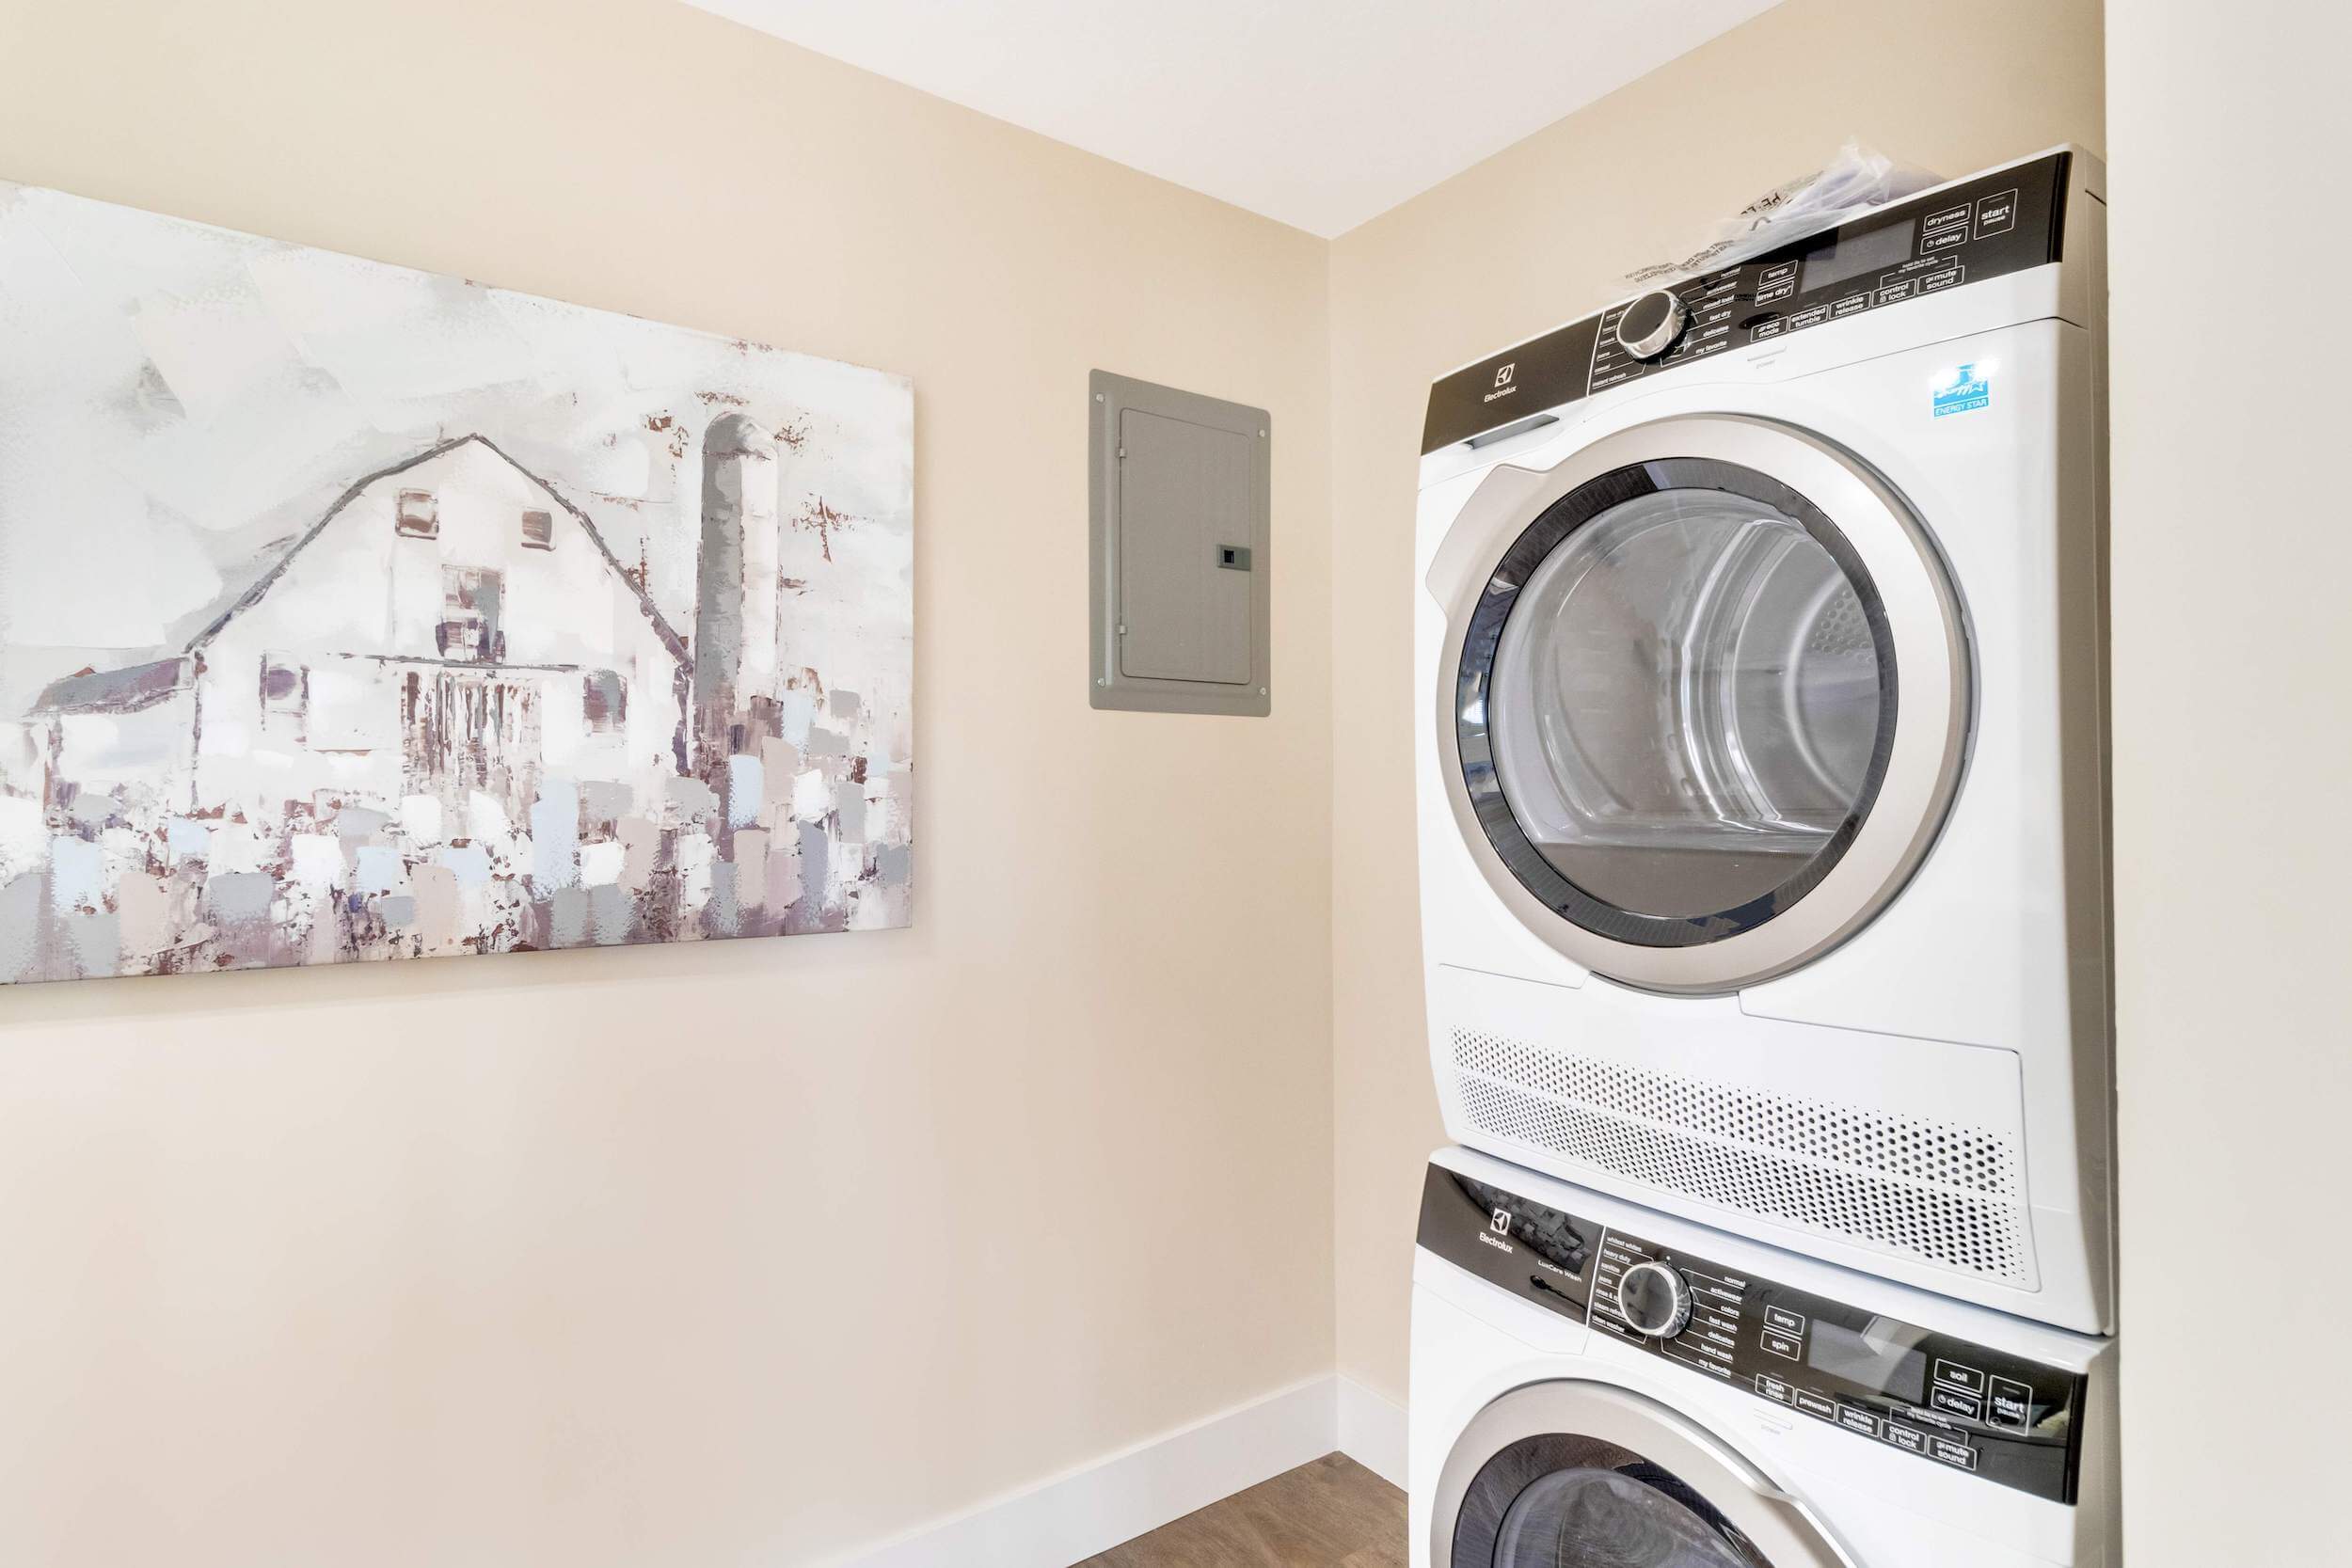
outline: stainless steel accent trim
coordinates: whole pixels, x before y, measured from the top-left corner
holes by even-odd
[[[1689,1485],[1752,1541],[1773,1568],[1853,1568],[1853,1561],[1812,1513],[1729,1447],[1664,1404],[1609,1384],[1565,1379],[1523,1386],[1494,1400],[1467,1422],[1444,1461],[1433,1498],[1430,1547],[1431,1568],[1492,1568],[1489,1564],[1454,1564],[1452,1546],[1462,1503],[1470,1483],[1490,1458],[1522,1438],[1556,1433],[1590,1436],[1642,1455]]]
[[[1628,305],[1620,316],[1613,334],[1621,346],[1638,358],[1650,359],[1665,352],[1689,324],[1690,312],[1682,298],[1669,290],[1658,290],[1638,297]],[[1634,309],[1648,300],[1662,297],[1666,302],[1666,312],[1658,327],[1638,339],[1626,336],[1625,322]]]
[[[1741,414],[1681,416],[1635,426],[1597,440],[1545,472],[1499,465],[1470,498],[1433,561],[1426,582],[1448,621],[1433,704],[1440,774],[1460,833],[1481,874],[1505,906],[1535,937],[1589,971],[1637,988],[1676,994],[1724,994],[1798,968],[1854,933],[1899,893],[1934,841],[1959,782],[1966,750],[1970,673],[1963,618],[1947,573],[1924,528],[1899,496],[1855,458],[1802,429]],[[1465,632],[1493,565],[1528,525],[1554,501],[1589,481],[1622,467],[1675,457],[1709,458],[1751,468],[1795,488],[1832,520],[1861,558],[1886,611],[1899,679],[1896,731],[1877,800],[1847,851],[1816,887],[1783,913],[1749,930],[1715,942],[1684,947],[1645,947],[1600,936],[1560,915],[1530,893],[1507,868],[1487,840],[1464,784],[1454,705]]]
[[[1618,1315],[1638,1333],[1652,1338],[1671,1338],[1686,1326],[1692,1310],[1692,1299],[1691,1290],[1677,1270],[1666,1264],[1653,1259],[1641,1262],[1624,1270],[1619,1276],[1615,1290]],[[1626,1286],[1635,1275],[1652,1272],[1667,1281],[1671,1308],[1667,1321],[1656,1327],[1645,1324],[1635,1316],[1627,1300]]]

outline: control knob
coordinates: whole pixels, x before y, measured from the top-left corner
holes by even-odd
[[[1613,331],[1617,341],[1626,351],[1640,359],[1651,360],[1670,350],[1689,324],[1690,312],[1684,301],[1671,290],[1658,290],[1637,298],[1621,313]]]
[[[1653,1260],[1638,1263],[1623,1271],[1616,1287],[1618,1310],[1627,1323],[1645,1338],[1671,1338],[1686,1326],[1692,1308],[1692,1293],[1682,1276],[1669,1265]]]

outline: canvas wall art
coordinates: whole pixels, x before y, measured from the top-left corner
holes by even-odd
[[[903,377],[22,186],[0,184],[0,981],[34,981],[870,928],[906,924],[911,903],[912,389]]]

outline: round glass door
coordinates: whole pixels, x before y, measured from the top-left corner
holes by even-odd
[[[1463,590],[1445,721],[1458,810],[1489,881],[1545,912],[1530,926],[1591,969],[1664,990],[1721,990],[1786,969],[1834,943],[1892,895],[1924,851],[1955,784],[1964,734],[1965,660],[1957,611],[1930,549],[1890,493],[1816,444],[1752,423],[1691,420],[1727,453],[1616,461],[1566,483]],[[1806,902],[1867,842],[1835,896]],[[1638,450],[1641,428],[1595,446]],[[1891,795],[1897,819],[1873,826]],[[1582,939],[1545,929],[1565,920]]]
[[[1758,1547],[1716,1507],[1666,1469],[1626,1449],[1587,1437],[1546,1433],[1522,1439],[1491,1457],[1469,1484],[1455,1525],[1452,1568],[1772,1568]]]
[[[1506,556],[1488,598],[1502,622],[1490,664],[1462,673],[1482,704],[1501,807],[1495,826],[1507,861],[1532,865],[1534,891],[1570,908],[1571,918],[1617,940],[1661,947],[1718,941],[1771,919],[1818,883],[1853,838],[1882,775],[1897,708],[1894,654],[1874,588],[1842,538],[1803,498],[1765,476],[1715,464],[1656,463],[1640,492],[1591,511],[1598,498],[1581,491],[1555,504]]]
[[[1469,1419],[1441,1467],[1429,1501],[1430,1558],[1434,1568],[1839,1568],[1845,1560],[1798,1502],[1678,1413],[1629,1390],[1586,1381],[1567,1380],[1514,1388]]]

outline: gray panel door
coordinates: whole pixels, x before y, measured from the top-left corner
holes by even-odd
[[[1132,677],[1237,684],[1251,680],[1252,477],[1255,446],[1249,436],[1131,408],[1121,411],[1120,430],[1120,568],[1123,627],[1120,639],[1121,674]]]

